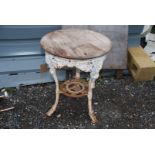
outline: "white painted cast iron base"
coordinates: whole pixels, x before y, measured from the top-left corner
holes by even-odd
[[[106,55],[104,55],[104,56],[91,59],[81,60],[67,59],[59,57],[49,54],[46,52],[45,58],[48,65],[50,69],[50,72],[54,79],[56,84],[56,97],[55,102],[52,106],[47,113],[48,116],[51,116],[56,110],[58,103],[60,94],[58,78],[57,79],[56,69],[60,69],[64,67],[68,67],[70,68],[75,67],[77,68],[76,77],[79,78],[80,78],[79,70],[86,72],[90,72],[90,77],[88,87],[88,107],[89,115],[93,123],[97,122],[92,105],[92,89],[95,88],[95,80],[99,77],[99,73],[102,68],[104,62],[106,58]]]

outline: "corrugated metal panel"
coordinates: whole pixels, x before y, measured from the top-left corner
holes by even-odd
[[[36,39],[40,38],[45,34],[51,31],[58,30],[56,29],[61,29],[61,25],[0,25],[0,39],[4,40],[5,39],[14,39],[12,40],[17,39]]]
[[[25,56],[29,56],[40,55],[44,55],[44,53],[40,46],[40,39],[36,39],[34,40],[28,39],[30,40],[0,40],[0,58],[4,57],[8,57]]]
[[[52,75],[51,77],[47,71],[47,73],[31,72],[23,72],[25,73],[9,74],[4,74],[0,75],[0,88],[7,87],[16,87],[20,85],[28,85],[40,83],[44,83],[53,81]],[[63,71],[59,71],[57,72],[58,76],[58,77],[60,81],[64,80],[64,78],[65,72]]]
[[[0,88],[5,87],[14,87],[19,85],[22,84],[26,85],[31,84],[48,82],[53,81],[52,77],[47,73],[40,73],[39,69],[41,64],[45,62],[43,49],[41,49],[40,44],[40,39],[43,35],[47,33],[61,28],[61,26],[59,25],[49,25],[45,26],[41,25],[27,25],[29,26],[21,25],[18,26],[14,25],[2,25],[4,26],[0,26]],[[64,80],[65,76],[65,71],[60,71],[59,73],[58,71],[58,76],[59,80]]]
[[[26,57],[16,57],[12,58],[14,57],[4,58],[0,58],[0,74],[9,73],[16,72],[20,72],[35,71],[39,70],[40,64],[41,64],[45,63],[44,56],[30,56]]]

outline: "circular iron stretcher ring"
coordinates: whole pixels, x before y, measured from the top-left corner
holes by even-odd
[[[86,81],[79,79],[71,79],[73,80],[68,80],[61,84],[60,85],[60,89],[61,93],[62,93],[67,96],[75,98],[79,98],[87,95],[88,93],[88,83]]]

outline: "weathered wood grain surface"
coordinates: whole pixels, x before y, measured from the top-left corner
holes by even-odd
[[[126,69],[127,67],[127,50],[128,32],[128,25],[66,25],[62,26],[63,29],[70,28],[80,28],[92,30],[106,35],[112,42],[112,48],[110,52],[109,51],[108,56],[104,63],[103,68],[106,69]]]
[[[54,55],[61,57],[72,59],[89,59],[97,57],[102,56],[107,53],[111,49],[112,45],[110,39],[108,38],[104,35],[103,34],[88,30],[82,29],[68,29],[64,30],[60,30],[53,32],[51,32],[44,36],[41,40],[41,45],[45,50],[46,51]]]

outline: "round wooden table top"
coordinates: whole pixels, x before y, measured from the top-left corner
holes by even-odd
[[[110,39],[108,38],[104,35],[93,31],[82,29],[61,29],[63,30],[59,30],[52,32],[51,32],[42,37],[41,42],[40,42],[43,49],[47,52],[51,54],[56,56],[65,58],[70,59],[79,59],[77,60],[86,59],[91,59],[93,58],[102,56],[106,54],[111,49],[112,45]]]

